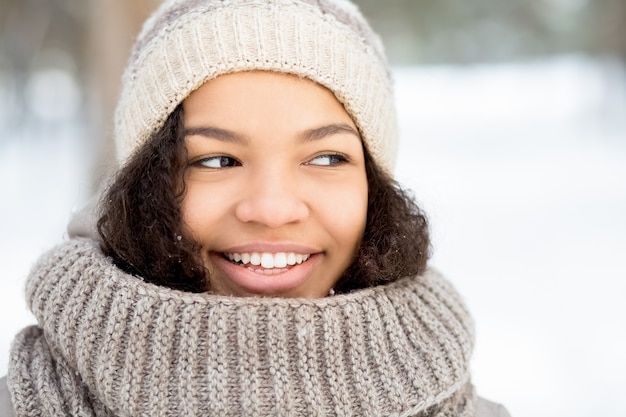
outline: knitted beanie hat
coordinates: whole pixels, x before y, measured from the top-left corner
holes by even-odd
[[[161,128],[169,114],[193,91],[207,81],[228,73],[257,70],[284,72],[311,79],[330,90],[352,118],[376,163],[388,172],[392,172],[396,150],[397,132],[391,77],[381,41],[367,23],[355,5],[346,0],[166,0],[146,22],[135,45],[123,78],[122,90],[115,117],[115,138],[119,160],[124,161],[155,132]]]

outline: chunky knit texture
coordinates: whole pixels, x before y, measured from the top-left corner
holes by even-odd
[[[116,113],[115,136],[119,159],[123,161],[162,126],[168,115],[194,90],[207,81],[223,74],[241,71],[262,70],[289,73],[308,78],[328,88],[343,105],[354,121],[375,160],[382,168],[392,172],[396,149],[397,131],[391,77],[382,44],[355,6],[346,0],[168,0],[145,23],[132,53],[123,80],[123,86]]]
[[[24,329],[12,344],[8,385],[18,417],[59,416],[380,416],[473,416],[475,396],[469,378],[468,362],[473,346],[472,322],[456,291],[435,271],[386,285],[321,299],[235,298],[215,295],[186,293],[148,284],[115,268],[92,241],[76,238],[50,251],[35,267],[27,282],[27,300],[40,325]]]

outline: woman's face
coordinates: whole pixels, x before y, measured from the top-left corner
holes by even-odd
[[[290,75],[266,72],[242,72],[218,77],[197,89],[183,103],[185,134],[189,163],[185,178],[186,190],[181,206],[186,234],[200,245],[202,258],[210,276],[209,289],[217,294],[242,296],[259,295],[294,297],[324,297],[352,262],[363,235],[366,222],[368,191],[362,144],[355,126],[350,117],[331,92],[318,84]]]

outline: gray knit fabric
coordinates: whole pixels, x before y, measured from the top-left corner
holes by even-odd
[[[397,143],[397,130],[391,77],[381,41],[371,29],[355,5],[345,0],[168,0],[147,20],[135,45],[124,75],[121,94],[116,111],[115,137],[120,161],[124,161],[162,125],[170,113],[193,91],[209,80],[223,74],[241,71],[263,70],[294,74],[311,79],[331,90],[352,118],[375,161],[390,173],[393,169]]]
[[[468,362],[473,348],[473,328],[468,312],[451,285],[434,271],[387,285],[321,299],[236,298],[207,294],[190,294],[148,284],[115,268],[91,240],[73,239],[52,250],[37,263],[27,282],[27,301],[40,325],[24,329],[12,344],[8,382],[17,417],[58,416],[392,416],[473,416],[475,397],[469,378]]]

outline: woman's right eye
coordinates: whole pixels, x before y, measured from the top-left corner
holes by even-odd
[[[231,157],[222,155],[220,156],[215,156],[201,159],[195,162],[194,165],[212,169],[217,169],[233,167],[242,165],[237,160]]]

